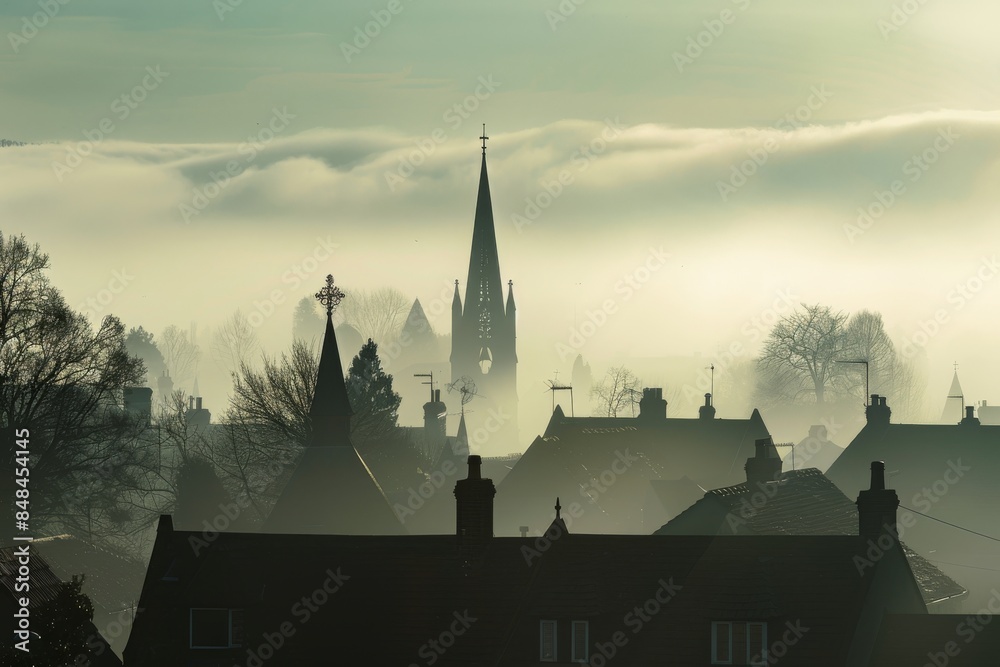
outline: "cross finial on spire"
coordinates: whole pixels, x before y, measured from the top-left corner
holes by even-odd
[[[337,307],[345,295],[339,288],[334,285],[334,280],[332,275],[326,276],[326,284],[320,291],[315,294],[315,297],[326,309],[328,316],[332,315],[333,310]]]
[[[953,363],[954,369],[954,370],[957,374],[958,365],[957,361]]]
[[[555,504],[556,515],[556,519],[560,518],[561,505],[560,504],[559,497],[557,497],[556,506]]]
[[[486,149],[486,141],[490,138],[486,135],[485,124],[484,122],[483,124],[483,135],[479,138],[481,139],[483,143],[482,145],[483,155],[485,155]]]

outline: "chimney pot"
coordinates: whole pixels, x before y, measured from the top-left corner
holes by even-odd
[[[469,469],[468,474],[468,479],[482,479],[481,474],[481,466],[482,460],[480,455],[470,455],[468,458],[468,465]]]
[[[202,407],[202,397],[197,397],[196,400],[196,409],[201,411]]]
[[[885,490],[885,465],[883,461],[875,461],[871,463],[871,475],[870,490]]]

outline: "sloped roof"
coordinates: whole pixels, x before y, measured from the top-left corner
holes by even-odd
[[[793,447],[783,458],[783,470],[789,470],[805,468],[815,468],[825,472],[845,449],[828,439],[826,426],[814,426],[810,428],[809,435]]]
[[[559,494],[569,507],[571,500],[583,504],[584,513],[577,521],[581,531],[596,533],[647,533],[641,514],[649,480],[689,478],[704,488],[718,487],[744,479],[744,465],[748,456],[754,456],[754,440],[768,437],[766,426],[756,409],[749,419],[668,419],[566,417],[558,405],[543,436],[538,436],[498,487],[496,527],[498,534],[515,534],[518,526],[527,524],[532,532],[544,530],[551,520],[551,498]]]
[[[405,533],[382,490],[369,469],[353,446],[314,446],[304,448],[300,459],[286,486],[263,526],[263,531],[270,533],[343,534],[356,535],[396,535]]]
[[[34,610],[57,596],[62,581],[53,571],[44,557],[29,547],[30,561],[29,585],[31,594],[29,598],[30,603],[29,610]],[[19,567],[17,551],[21,544],[0,548],[0,583],[12,600],[18,600],[24,593],[15,591],[16,580]]]
[[[784,472],[779,481],[754,489],[744,483],[708,491],[703,498],[655,532],[660,535],[711,534],[788,535],[858,535],[858,515],[856,505],[822,473],[815,468]],[[903,549],[927,605],[964,595],[966,590],[931,563],[903,543]]]
[[[374,537],[224,533],[196,555],[187,543],[192,533],[160,529],[132,638],[126,653],[130,659],[157,642],[180,649],[187,644],[165,636],[179,629],[168,620],[194,606],[246,608],[247,628],[271,629],[290,619],[288,609],[320,588],[331,574],[342,574],[342,588],[331,595],[316,620],[298,626],[274,664],[290,665],[329,655],[331,636],[352,638],[338,644],[338,661],[347,664],[408,664],[420,660],[419,651],[463,613],[476,619],[441,657],[440,665],[479,664],[515,665],[538,662],[538,618],[589,619],[594,642],[621,628],[625,615],[654,597],[663,586],[680,585],[649,625],[651,631],[638,634],[620,654],[621,664],[701,664],[710,643],[710,620],[766,616],[778,623],[800,619],[811,629],[795,648],[800,664],[831,664],[830,655],[846,655],[873,579],[890,558],[859,576],[853,562],[868,546],[853,536],[714,537],[562,535],[542,554],[527,556],[538,545],[534,538],[494,538],[471,566],[461,559],[455,536]],[[916,595],[897,591],[893,599],[877,601],[895,611],[919,613],[923,607]],[[176,581],[162,580],[168,561]],[[391,613],[391,632],[379,621]]]
[[[82,590],[90,597],[94,605],[96,614],[112,615],[133,607],[137,601],[142,587],[145,566],[120,554],[90,544],[69,534],[35,539],[32,543],[33,552],[44,556],[55,575],[63,581],[69,581],[75,575],[86,575]]]

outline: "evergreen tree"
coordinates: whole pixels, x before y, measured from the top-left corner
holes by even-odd
[[[153,339],[154,335],[140,326],[136,328],[131,328],[125,340],[125,345],[129,355],[140,358],[145,363],[147,386],[151,386],[162,374],[165,368],[164,358]]]
[[[298,301],[293,318],[293,340],[302,341],[309,345],[322,340],[324,329],[324,319],[317,311],[315,298],[307,296]]]
[[[93,622],[93,605],[88,596],[82,592],[83,577],[74,576],[71,581],[61,583],[55,596],[32,612],[32,637],[29,644],[30,654],[14,649],[10,641],[5,642],[0,652],[0,664],[16,667],[60,667],[75,665],[121,664],[110,652],[109,648],[99,637]]]
[[[378,346],[371,338],[366,343],[353,359],[347,375],[346,382],[349,399],[354,413],[352,420],[352,438],[356,447],[361,449],[393,434],[397,426],[399,408],[401,400],[401,396],[392,390],[393,376],[384,372],[377,350]]]

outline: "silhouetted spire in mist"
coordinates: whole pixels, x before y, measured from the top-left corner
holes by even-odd
[[[332,318],[333,310],[343,297],[343,293],[334,285],[332,276],[328,276],[326,287],[315,295],[327,309],[327,321],[319,364],[314,396],[310,410],[313,436],[309,444],[349,444],[350,420],[353,413],[348,397],[343,369]],[[330,441],[334,435],[343,437],[343,441],[338,443]]]

